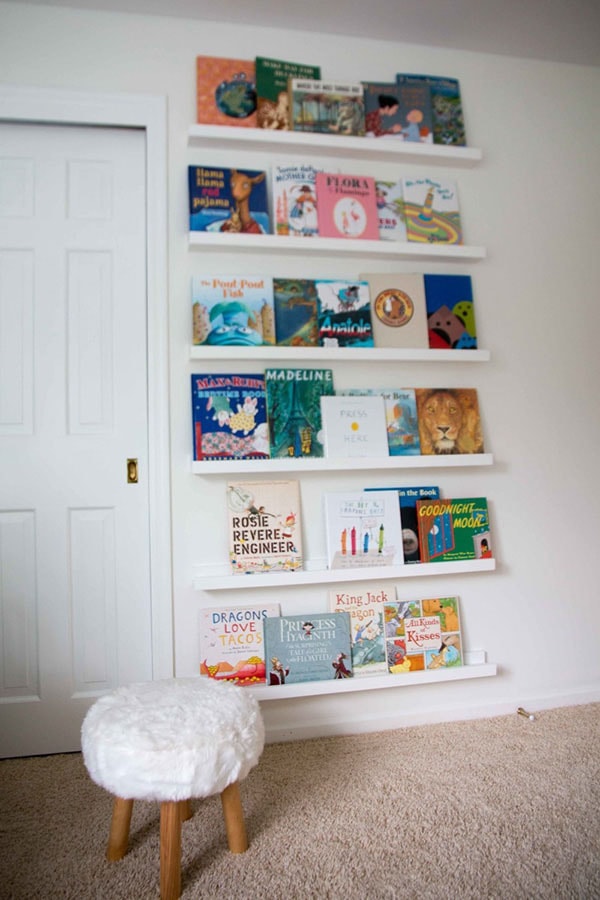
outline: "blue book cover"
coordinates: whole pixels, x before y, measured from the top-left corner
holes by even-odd
[[[270,227],[267,201],[266,178],[266,171],[200,166],[188,166],[189,208],[190,230],[252,234],[269,233]]]
[[[250,275],[204,275],[192,277],[193,344],[219,346],[252,346],[273,345],[275,341],[275,322],[272,278]]]
[[[433,142],[436,144],[462,146],[466,145],[465,129],[459,81],[455,78],[439,76],[413,74],[409,76],[397,75],[397,79],[410,77],[412,83],[416,85],[420,82],[429,88],[431,100],[431,110],[433,125]]]
[[[429,345],[431,349],[477,349],[477,340],[471,276],[454,274],[425,274],[424,279]]]
[[[228,374],[191,374],[191,387],[194,460],[269,459],[269,435],[267,422],[265,380],[261,374]]]
[[[316,279],[316,286],[318,301],[319,341],[321,346],[340,347],[348,346],[357,347],[373,347],[374,343],[371,316],[369,284],[365,281],[358,281],[323,279]]]
[[[352,677],[352,661],[350,631],[350,615],[345,612],[320,613],[275,617],[264,619],[268,683],[272,685],[313,681],[334,680]]]

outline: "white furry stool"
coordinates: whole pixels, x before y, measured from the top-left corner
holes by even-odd
[[[181,822],[191,816],[189,800],[220,793],[229,847],[233,853],[244,852],[248,846],[238,784],[258,762],[264,746],[264,727],[258,703],[245,688],[197,677],[134,684],[102,697],[89,709],[82,726],[82,747],[84,762],[93,781],[115,795],[107,852],[109,861],[121,859],[127,851],[130,823],[134,799],[160,801],[160,880],[162,900],[175,900],[180,894]]]

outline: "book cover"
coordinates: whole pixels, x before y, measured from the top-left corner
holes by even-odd
[[[384,604],[384,614],[386,641],[386,652],[389,671],[395,674],[464,665],[460,625],[458,596],[411,601],[392,600]]]
[[[403,554],[399,504],[397,496],[393,492],[379,491],[349,491],[345,492],[328,492],[324,494],[328,567],[332,569],[346,569],[366,567],[401,565],[403,561]]]
[[[379,230],[376,197],[375,179],[369,176],[356,176],[326,172],[318,172],[316,178],[317,201],[319,209],[319,236],[326,237],[379,240]]]
[[[278,235],[289,235],[303,237],[311,237],[318,234],[318,213],[316,191],[316,175],[319,170],[310,164],[292,164],[288,165],[275,165],[272,169],[271,177],[273,222],[273,232]]]
[[[200,55],[196,61],[197,123],[209,125],[225,125],[243,127],[256,127],[256,93],[254,60],[246,60]]]
[[[193,441],[194,460],[269,459],[269,439],[266,409],[265,380],[263,374],[192,374],[191,379]]]
[[[352,664],[350,640],[350,618],[348,612],[335,613],[319,613],[285,616],[265,619],[266,650],[270,684],[299,683],[311,681],[334,680],[352,677]]]
[[[356,281],[325,279],[315,279],[318,302],[319,343],[322,346],[343,347],[347,346],[358,347],[374,347],[369,287],[366,281]]]
[[[477,349],[477,340],[471,276],[451,274],[424,274],[424,285],[427,316],[429,346],[433,349]]]
[[[433,117],[431,91],[429,85],[409,74],[402,74],[396,76],[397,87],[400,104],[401,115],[403,123],[402,134],[405,141],[420,143],[433,143]]]
[[[484,445],[477,391],[471,388],[416,388],[416,393],[419,434],[422,454],[429,455],[484,453]]]
[[[408,241],[424,243],[437,243],[462,244],[463,240],[457,187],[455,181],[426,177],[410,177],[403,178],[404,207]]]
[[[270,232],[266,185],[266,172],[257,170],[240,170],[232,168],[197,166],[188,166],[188,179],[190,230],[258,234]]]
[[[255,60],[257,105],[257,127],[275,130],[290,130],[290,117],[288,83],[288,78],[296,78],[319,79],[321,75],[320,67],[311,65],[264,57],[258,55]]]
[[[286,346],[318,346],[319,342],[318,309],[318,299],[315,282],[311,279],[297,279],[273,278],[273,284],[275,320],[276,344]]]
[[[388,447],[385,409],[383,396],[347,396],[321,396],[321,408],[325,450],[325,456],[330,457],[348,458],[365,457],[381,458],[388,456]]]
[[[466,140],[464,120],[459,81],[450,77],[423,75],[410,75],[413,84],[421,81],[429,87],[431,99],[433,126],[433,140],[435,144],[465,146]]]
[[[361,136],[365,134],[365,109],[363,93],[363,85],[359,82],[336,82],[313,79],[293,78],[289,80],[290,128],[295,131]]]
[[[427,348],[429,344],[424,280],[422,273],[385,272],[387,273],[362,273],[359,277],[368,283],[371,305],[371,317],[375,347],[416,348]]]
[[[437,499],[440,495],[439,486],[419,486],[417,487],[407,487],[365,488],[365,491],[378,490],[388,490],[397,493],[399,501],[402,532],[404,562],[408,564],[418,563],[422,561],[420,549],[418,524],[416,510],[416,501],[422,499]]]
[[[383,82],[363,82],[365,110],[365,131],[367,136],[393,138],[397,140],[403,140],[402,130],[404,126],[398,88],[395,83]]]
[[[200,674],[221,681],[227,681],[242,686],[265,683],[266,677],[264,622],[266,617],[280,615],[280,603],[267,603],[261,605],[208,608],[200,610]]]
[[[361,584],[353,585],[351,592],[337,589],[328,592],[329,608],[332,612],[346,612],[350,615],[351,655],[354,677],[383,674],[388,672],[386,652],[383,609],[390,596],[388,583],[374,581],[364,588]]]
[[[371,389],[348,389],[338,392],[342,395],[357,395],[368,396],[377,395],[383,398],[388,451],[389,456],[419,455],[421,451],[418,424],[415,390],[410,388],[404,389],[395,389],[373,388]]]
[[[330,395],[334,393],[332,369],[308,368],[269,368],[264,371],[267,395],[267,409],[272,457],[324,457],[320,400],[322,395]]]
[[[193,345],[238,346],[252,346],[273,345],[275,341],[275,319],[272,278],[268,277],[245,275],[208,275],[192,277]]]
[[[395,181],[387,181],[376,179],[376,202],[378,217],[379,238],[383,240],[407,241],[407,231],[404,210],[403,187],[402,178]]]
[[[267,482],[227,482],[227,493],[228,531],[231,569],[234,575],[240,575],[258,573],[294,571],[303,568],[303,554],[299,485],[297,481],[283,480]]]
[[[428,500],[417,500],[416,507],[422,562],[432,562],[491,558],[493,553],[490,535],[487,499],[482,497]]]

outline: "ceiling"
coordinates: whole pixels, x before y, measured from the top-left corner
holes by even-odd
[[[600,0],[32,0],[35,5],[72,7],[79,9],[166,16],[264,26],[329,34],[356,36],[410,43],[585,65],[600,65]]]

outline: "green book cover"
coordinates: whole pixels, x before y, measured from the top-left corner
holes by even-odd
[[[267,394],[267,413],[269,425],[272,458],[281,457],[324,457],[320,401],[321,396],[334,394],[332,369],[288,368],[270,368],[265,370],[265,379]]]
[[[255,65],[256,69],[257,121],[259,127],[277,130],[290,130],[288,78],[297,78],[320,79],[321,75],[320,67],[270,58],[262,57],[256,57]]]

